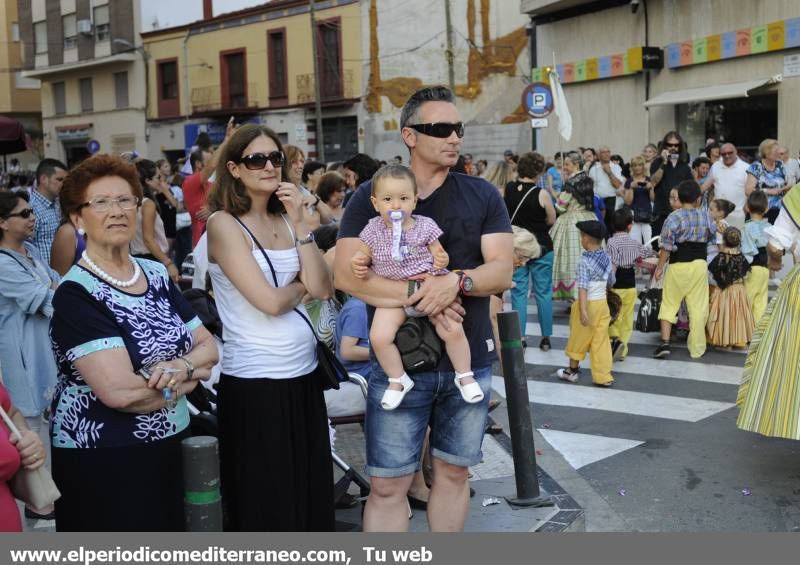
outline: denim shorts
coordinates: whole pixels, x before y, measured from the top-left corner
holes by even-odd
[[[415,385],[395,410],[387,411],[379,405],[384,392],[388,387],[388,378],[377,363],[373,363],[373,369],[369,381],[365,428],[367,451],[367,474],[374,477],[394,478],[412,474],[420,468],[423,443],[427,426],[431,426],[430,440],[432,455],[443,461],[457,466],[466,467],[479,463],[481,459],[481,445],[487,419],[491,382],[491,367],[473,370],[475,379],[480,385],[484,393],[484,399],[480,403],[470,404],[464,401],[455,385],[453,372],[423,372],[410,375]]]

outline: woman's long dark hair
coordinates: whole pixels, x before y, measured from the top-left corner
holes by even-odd
[[[283,146],[277,134],[271,129],[264,126],[253,124],[247,124],[240,127],[223,147],[216,169],[216,179],[207,199],[208,207],[210,211],[224,210],[236,217],[247,213],[252,205],[252,201],[244,185],[240,179],[235,179],[226,166],[229,161],[239,163],[244,151],[250,143],[258,137],[265,136],[272,140],[279,151],[284,152]],[[270,196],[267,205],[267,212],[280,215],[286,211],[282,202],[277,198],[277,191]],[[284,163],[281,169],[281,181],[288,182],[290,161],[284,157]]]
[[[564,190],[570,193],[574,199],[588,211],[594,211],[594,201],[593,180],[584,172],[580,172],[566,182]]]

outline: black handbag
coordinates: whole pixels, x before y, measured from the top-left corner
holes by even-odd
[[[421,317],[409,317],[401,326],[396,333],[395,342],[400,354],[403,365],[408,373],[431,371],[437,368],[441,359],[443,351],[443,345],[429,319]]]
[[[349,381],[349,376],[347,371],[335,355],[325,343],[320,340],[310,320],[296,308],[292,309],[304,320],[311,330],[316,342],[316,353],[318,364],[316,373],[319,377],[320,385],[323,390],[340,389],[340,383]],[[247,232],[258,247],[270,268],[273,278],[275,288],[279,288],[275,269],[269,257],[260,243],[249,229],[240,219],[234,216],[236,220]]]
[[[658,288],[651,288],[639,294],[640,304],[635,324],[635,330],[645,333],[660,331],[660,325],[659,314],[662,298],[662,289]]]

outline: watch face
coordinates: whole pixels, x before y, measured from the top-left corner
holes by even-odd
[[[463,291],[467,293],[471,292],[473,289],[473,280],[468,276],[464,275],[463,277],[462,284]]]

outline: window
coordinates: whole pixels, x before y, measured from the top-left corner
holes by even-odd
[[[269,79],[269,97],[271,102],[281,102],[286,103],[288,98],[286,60],[286,39],[284,30],[276,30],[268,32],[268,53],[269,67],[268,71]]]
[[[341,51],[340,23],[338,19],[318,23],[317,29],[319,49],[318,56],[320,79],[320,93],[323,100],[341,98],[342,94]]]
[[[64,42],[64,49],[77,48],[77,35],[76,14],[70,14],[62,17],[62,21]]]
[[[105,5],[94,8],[93,13],[94,21],[95,39],[97,42],[108,41],[110,36],[109,17],[109,10],[108,5]]]
[[[66,114],[66,104],[65,83],[62,81],[53,83],[52,82],[55,115],[62,115]]]
[[[79,85],[81,105],[81,110],[85,112],[88,111],[93,111],[93,103],[92,78],[81,78],[79,81]]]
[[[35,54],[48,53],[47,34],[46,21],[42,21],[34,24],[35,46]]]
[[[15,42],[21,41],[20,40],[19,25],[16,21],[11,24],[11,40]]]
[[[221,69],[222,77],[222,104],[223,108],[243,108],[248,106],[245,61],[245,53],[242,49],[235,52],[223,53]]]
[[[129,97],[128,74],[127,72],[116,72],[114,75],[114,79],[116,103],[116,109],[128,108],[129,104]]]
[[[159,117],[164,117],[179,116],[179,110],[178,64],[177,59],[156,61],[158,109]]]

